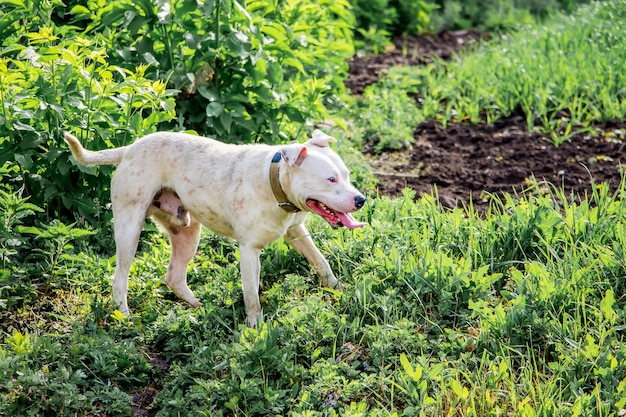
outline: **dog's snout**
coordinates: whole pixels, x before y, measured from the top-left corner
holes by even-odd
[[[361,195],[358,195],[354,197],[355,203],[355,207],[358,209],[362,208],[367,198]]]

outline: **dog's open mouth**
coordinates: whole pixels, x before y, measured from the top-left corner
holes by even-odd
[[[357,228],[365,226],[367,224],[355,220],[351,214],[336,212],[321,202],[313,199],[310,199],[306,201],[307,206],[315,213],[324,218],[331,226],[336,227],[344,226],[348,228]]]

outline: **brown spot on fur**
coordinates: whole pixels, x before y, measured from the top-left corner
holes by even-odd
[[[234,200],[233,205],[233,211],[238,212],[236,211],[241,211],[243,210],[245,206],[245,202],[243,198],[238,198]]]
[[[235,185],[234,192],[236,194],[238,194],[238,192],[243,183],[242,179],[239,179]]]
[[[169,230],[172,234],[177,235],[179,232],[178,228],[174,227],[175,226],[171,226],[170,225]]]

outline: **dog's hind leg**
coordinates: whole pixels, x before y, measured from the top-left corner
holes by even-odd
[[[114,221],[114,231],[116,246],[116,268],[113,283],[113,300],[117,308],[124,314],[129,314],[127,299],[128,285],[128,275],[136,252],[139,239],[146,218],[146,214],[155,192],[159,189],[159,184],[150,181],[150,177],[146,176],[140,178],[139,174],[133,171],[133,165],[121,163],[112,179],[111,188],[111,197]]]
[[[114,230],[116,246],[116,268],[113,283],[113,299],[116,306],[123,314],[129,314],[129,310],[127,302],[128,280],[128,276],[137,248],[139,238],[145,219],[145,210],[115,211],[115,204],[114,206]]]
[[[187,268],[197,249],[201,234],[201,224],[191,215],[189,226],[180,226],[169,222],[165,222],[161,219],[157,218],[156,219],[168,233],[171,247],[171,256],[165,281],[166,285],[181,299],[187,302],[194,307],[199,307],[201,303],[189,288],[186,281]]]

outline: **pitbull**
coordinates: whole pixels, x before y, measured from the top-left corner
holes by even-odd
[[[323,285],[334,288],[339,284],[327,261],[314,244],[304,224],[309,211],[318,215],[334,227],[358,228],[366,224],[354,219],[350,213],[361,208],[367,199],[351,184],[348,170],[340,158],[328,145],[333,138],[316,129],[308,142],[276,146],[226,144],[212,139],[181,133],[161,132],[148,135],[128,146],[94,152],[85,149],[74,135],[65,132],[65,139],[76,161],[86,166],[103,165],[118,165],[111,184],[111,192],[116,248],[116,267],[113,283],[113,301],[122,313],[129,314],[127,300],[128,276],[145,218],[152,217],[170,237],[171,256],[165,280],[166,285],[181,299],[195,307],[201,306],[201,302],[188,287],[186,279],[187,268],[198,247],[202,225],[217,233],[237,240],[239,244],[241,281],[248,326],[255,326],[261,313],[259,297],[260,275],[260,252],[268,244],[282,236],[313,266]]]

